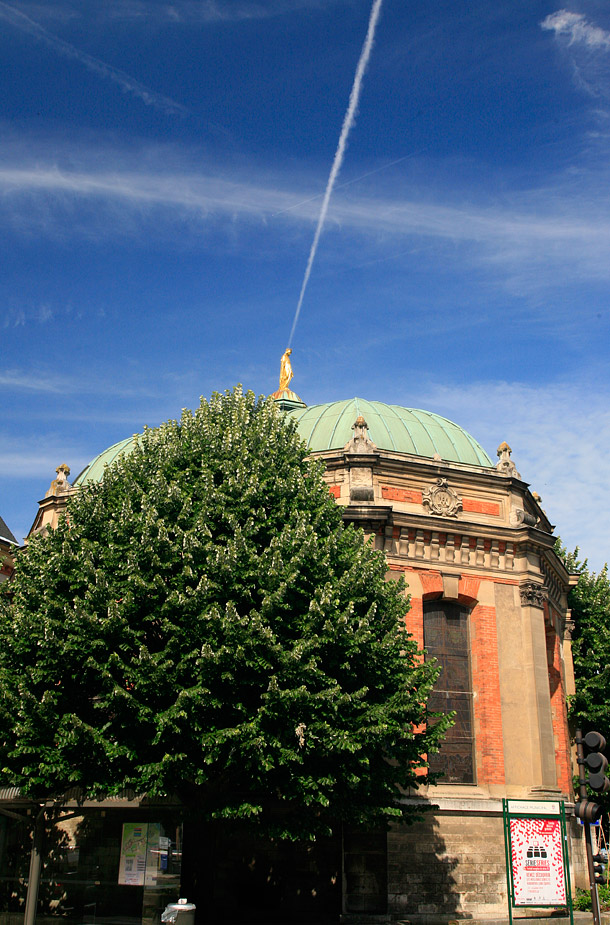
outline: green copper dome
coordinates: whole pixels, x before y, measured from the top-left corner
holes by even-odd
[[[297,422],[298,431],[312,452],[342,448],[353,436],[352,426],[358,416],[362,415],[369,427],[368,436],[379,449],[431,458],[437,453],[443,460],[485,467],[493,467],[492,461],[477,441],[459,426],[445,418],[430,412],[356,398],[350,400],[319,404],[288,412]]]
[[[368,424],[370,440],[380,449],[430,458],[438,454],[443,460],[485,467],[493,467],[492,461],[476,440],[459,426],[445,418],[430,412],[355,398],[349,400],[320,404],[307,407],[285,407],[286,412],[296,420],[298,432],[312,452],[340,449],[353,437],[352,425],[361,414]],[[115,459],[132,451],[137,437],[132,436],[109,447],[93,459],[74,481],[75,486],[101,480],[106,465],[110,465]]]
[[[76,478],[73,483],[74,486],[82,485],[87,482],[96,482],[100,481],[103,475],[105,466],[109,465],[119,457],[128,454],[133,450],[137,436],[132,436],[111,446],[94,458]]]

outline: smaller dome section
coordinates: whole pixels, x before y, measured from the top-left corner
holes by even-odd
[[[488,468],[493,467],[491,459],[476,440],[463,429],[451,421],[431,412],[355,398],[350,400],[314,405],[302,410],[296,409],[288,411],[296,421],[299,434],[312,452],[340,449],[353,437],[352,426],[358,417],[363,416],[369,426],[368,436],[379,449],[433,459],[436,454],[443,460]]]
[[[282,411],[292,411],[298,409],[303,409],[307,407],[305,402],[294,392],[290,388],[285,388],[272,393],[270,396],[277,404]]]
[[[90,482],[99,482],[103,475],[105,466],[109,465],[121,456],[128,455],[134,448],[137,440],[137,436],[132,436],[111,446],[96,456],[74,480],[73,485],[77,487]]]

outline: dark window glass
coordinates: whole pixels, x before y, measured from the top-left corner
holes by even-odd
[[[468,612],[456,604],[442,601],[424,603],[424,643],[427,658],[435,657],[442,669],[428,703],[430,710],[436,712],[455,712],[455,723],[448,731],[439,753],[429,756],[430,770],[443,775],[439,780],[450,783],[474,783],[472,715],[472,696],[470,676],[468,628]]]

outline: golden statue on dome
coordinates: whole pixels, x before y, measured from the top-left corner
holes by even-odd
[[[276,403],[279,408],[284,411],[292,411],[298,409],[303,409],[307,407],[300,397],[289,388],[293,376],[293,372],[290,357],[292,353],[291,348],[287,348],[281,358],[281,362],[279,382],[279,389],[270,396]]]
[[[279,390],[280,392],[287,389],[293,377],[293,373],[290,358],[292,351],[289,347],[282,356],[279,383]]]

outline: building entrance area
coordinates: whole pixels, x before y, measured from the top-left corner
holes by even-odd
[[[43,865],[37,905],[37,925],[50,925],[60,919],[73,925],[157,925],[165,905],[179,897],[182,854],[182,820],[177,812],[135,810],[130,812],[119,810],[66,810],[46,824],[42,846]],[[0,814],[0,925],[22,925],[26,901],[33,826],[33,818],[26,816],[23,821]]]

